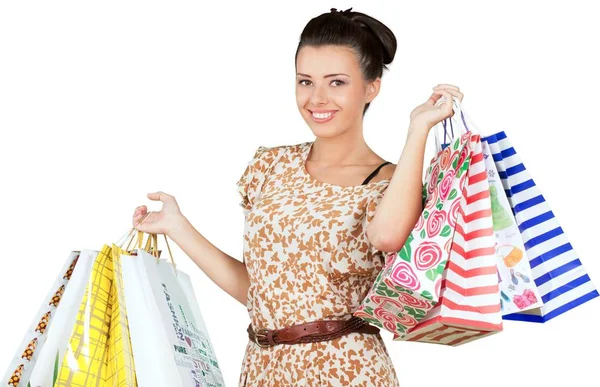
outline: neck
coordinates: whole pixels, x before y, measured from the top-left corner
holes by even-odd
[[[315,162],[324,167],[331,166],[343,166],[373,164],[378,161],[369,162],[372,158],[373,152],[366,143],[361,133],[356,134],[352,133],[345,133],[332,137],[316,137],[306,161]]]

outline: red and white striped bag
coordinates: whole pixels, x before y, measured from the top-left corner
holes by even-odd
[[[449,260],[444,272],[439,302],[406,336],[393,335],[395,341],[415,341],[435,343],[455,346],[502,331],[502,318],[499,285],[489,186],[483,155],[480,134],[475,134],[463,119],[462,122],[470,133],[471,161],[461,203],[458,212],[457,223]],[[454,113],[462,120],[462,108],[458,101],[454,99]]]

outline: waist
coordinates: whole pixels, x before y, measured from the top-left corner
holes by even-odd
[[[318,320],[305,323],[292,325],[284,328],[272,330],[261,328],[254,330],[251,323],[248,328],[249,339],[253,341],[260,347],[269,347],[281,344],[293,345],[294,344],[316,342],[331,340],[353,332],[372,334],[379,334],[379,328],[370,325],[364,320],[354,316],[349,319],[343,320]]]

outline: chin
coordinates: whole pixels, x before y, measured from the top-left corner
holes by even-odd
[[[315,137],[326,138],[333,138],[337,136],[342,133],[341,131],[337,131],[336,128],[330,128],[328,129],[320,127],[316,128],[312,126],[309,125],[310,128],[312,132]]]

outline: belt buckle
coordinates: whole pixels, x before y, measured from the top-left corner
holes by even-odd
[[[267,338],[267,334],[266,333],[268,330],[264,328],[261,328],[255,332],[255,340],[254,340],[257,345],[262,348],[269,347],[270,345],[268,344],[264,345],[259,342],[259,336],[266,339]]]

